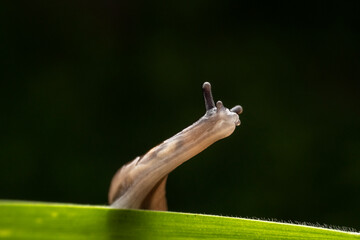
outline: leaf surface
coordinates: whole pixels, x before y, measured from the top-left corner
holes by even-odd
[[[119,239],[270,239],[322,239],[326,240],[339,239],[360,239],[360,235],[356,233],[299,225],[238,218],[223,217],[208,215],[137,210],[114,209],[104,206],[45,203],[0,201],[0,239],[106,239],[110,240]]]

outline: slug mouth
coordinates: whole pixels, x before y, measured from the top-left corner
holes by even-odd
[[[241,123],[239,116],[237,113],[231,110],[229,110],[227,109],[228,114],[229,118],[231,116],[232,121],[234,122],[235,126],[239,126]]]
[[[235,124],[237,126],[239,126],[241,123],[240,119],[236,121]]]

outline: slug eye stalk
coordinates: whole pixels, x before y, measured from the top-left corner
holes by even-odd
[[[211,85],[209,82],[205,82],[202,87],[205,104],[206,111],[207,111],[215,107],[215,104],[213,98],[211,89]],[[235,105],[230,111],[234,112],[238,114],[241,114],[243,110],[241,106],[239,105]],[[219,108],[223,107],[222,102],[220,101],[218,101],[216,107]]]
[[[232,134],[236,127],[240,125],[239,115],[244,111],[241,106],[237,105],[230,110],[224,106],[220,100],[215,104],[213,98],[210,83],[205,82],[202,87],[206,111],[205,115],[196,122],[177,134],[148,151],[145,155],[136,158],[118,170],[111,183],[109,193],[109,202],[113,208],[131,208],[157,210],[167,210],[167,203],[165,193],[165,187],[168,174],[180,165],[202,151],[215,142]]]
[[[212,94],[211,87],[210,83],[209,82],[205,82],[202,87],[203,90],[203,94],[205,103],[205,107],[206,111],[208,111],[213,108],[215,107],[215,105]]]

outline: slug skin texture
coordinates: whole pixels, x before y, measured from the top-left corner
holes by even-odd
[[[242,113],[242,107],[238,105],[229,110],[219,101],[215,104],[213,100],[210,83],[206,82],[202,86],[205,103],[206,111],[204,116],[194,123],[177,134],[151,149],[144,155],[136,158],[118,170],[112,180],[108,196],[111,207],[118,208],[126,208],[156,210],[167,211],[166,193],[165,188],[168,174],[181,164],[193,157],[217,141],[226,137],[232,134],[236,127],[240,125],[240,120],[238,115]]]

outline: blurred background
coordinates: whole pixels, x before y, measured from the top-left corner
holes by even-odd
[[[10,199],[106,205],[110,179],[121,166],[194,122],[205,113],[201,87],[204,81],[211,81],[215,100],[222,100],[227,108],[239,104],[243,106],[242,123],[230,137],[215,144],[171,173],[167,185],[169,210],[176,211],[297,221],[344,226],[360,229],[360,111],[359,4],[327,2],[307,4],[298,1],[262,4],[239,1],[151,1],[147,3],[108,0],[104,1],[44,1],[2,2],[0,9],[0,199]]]

